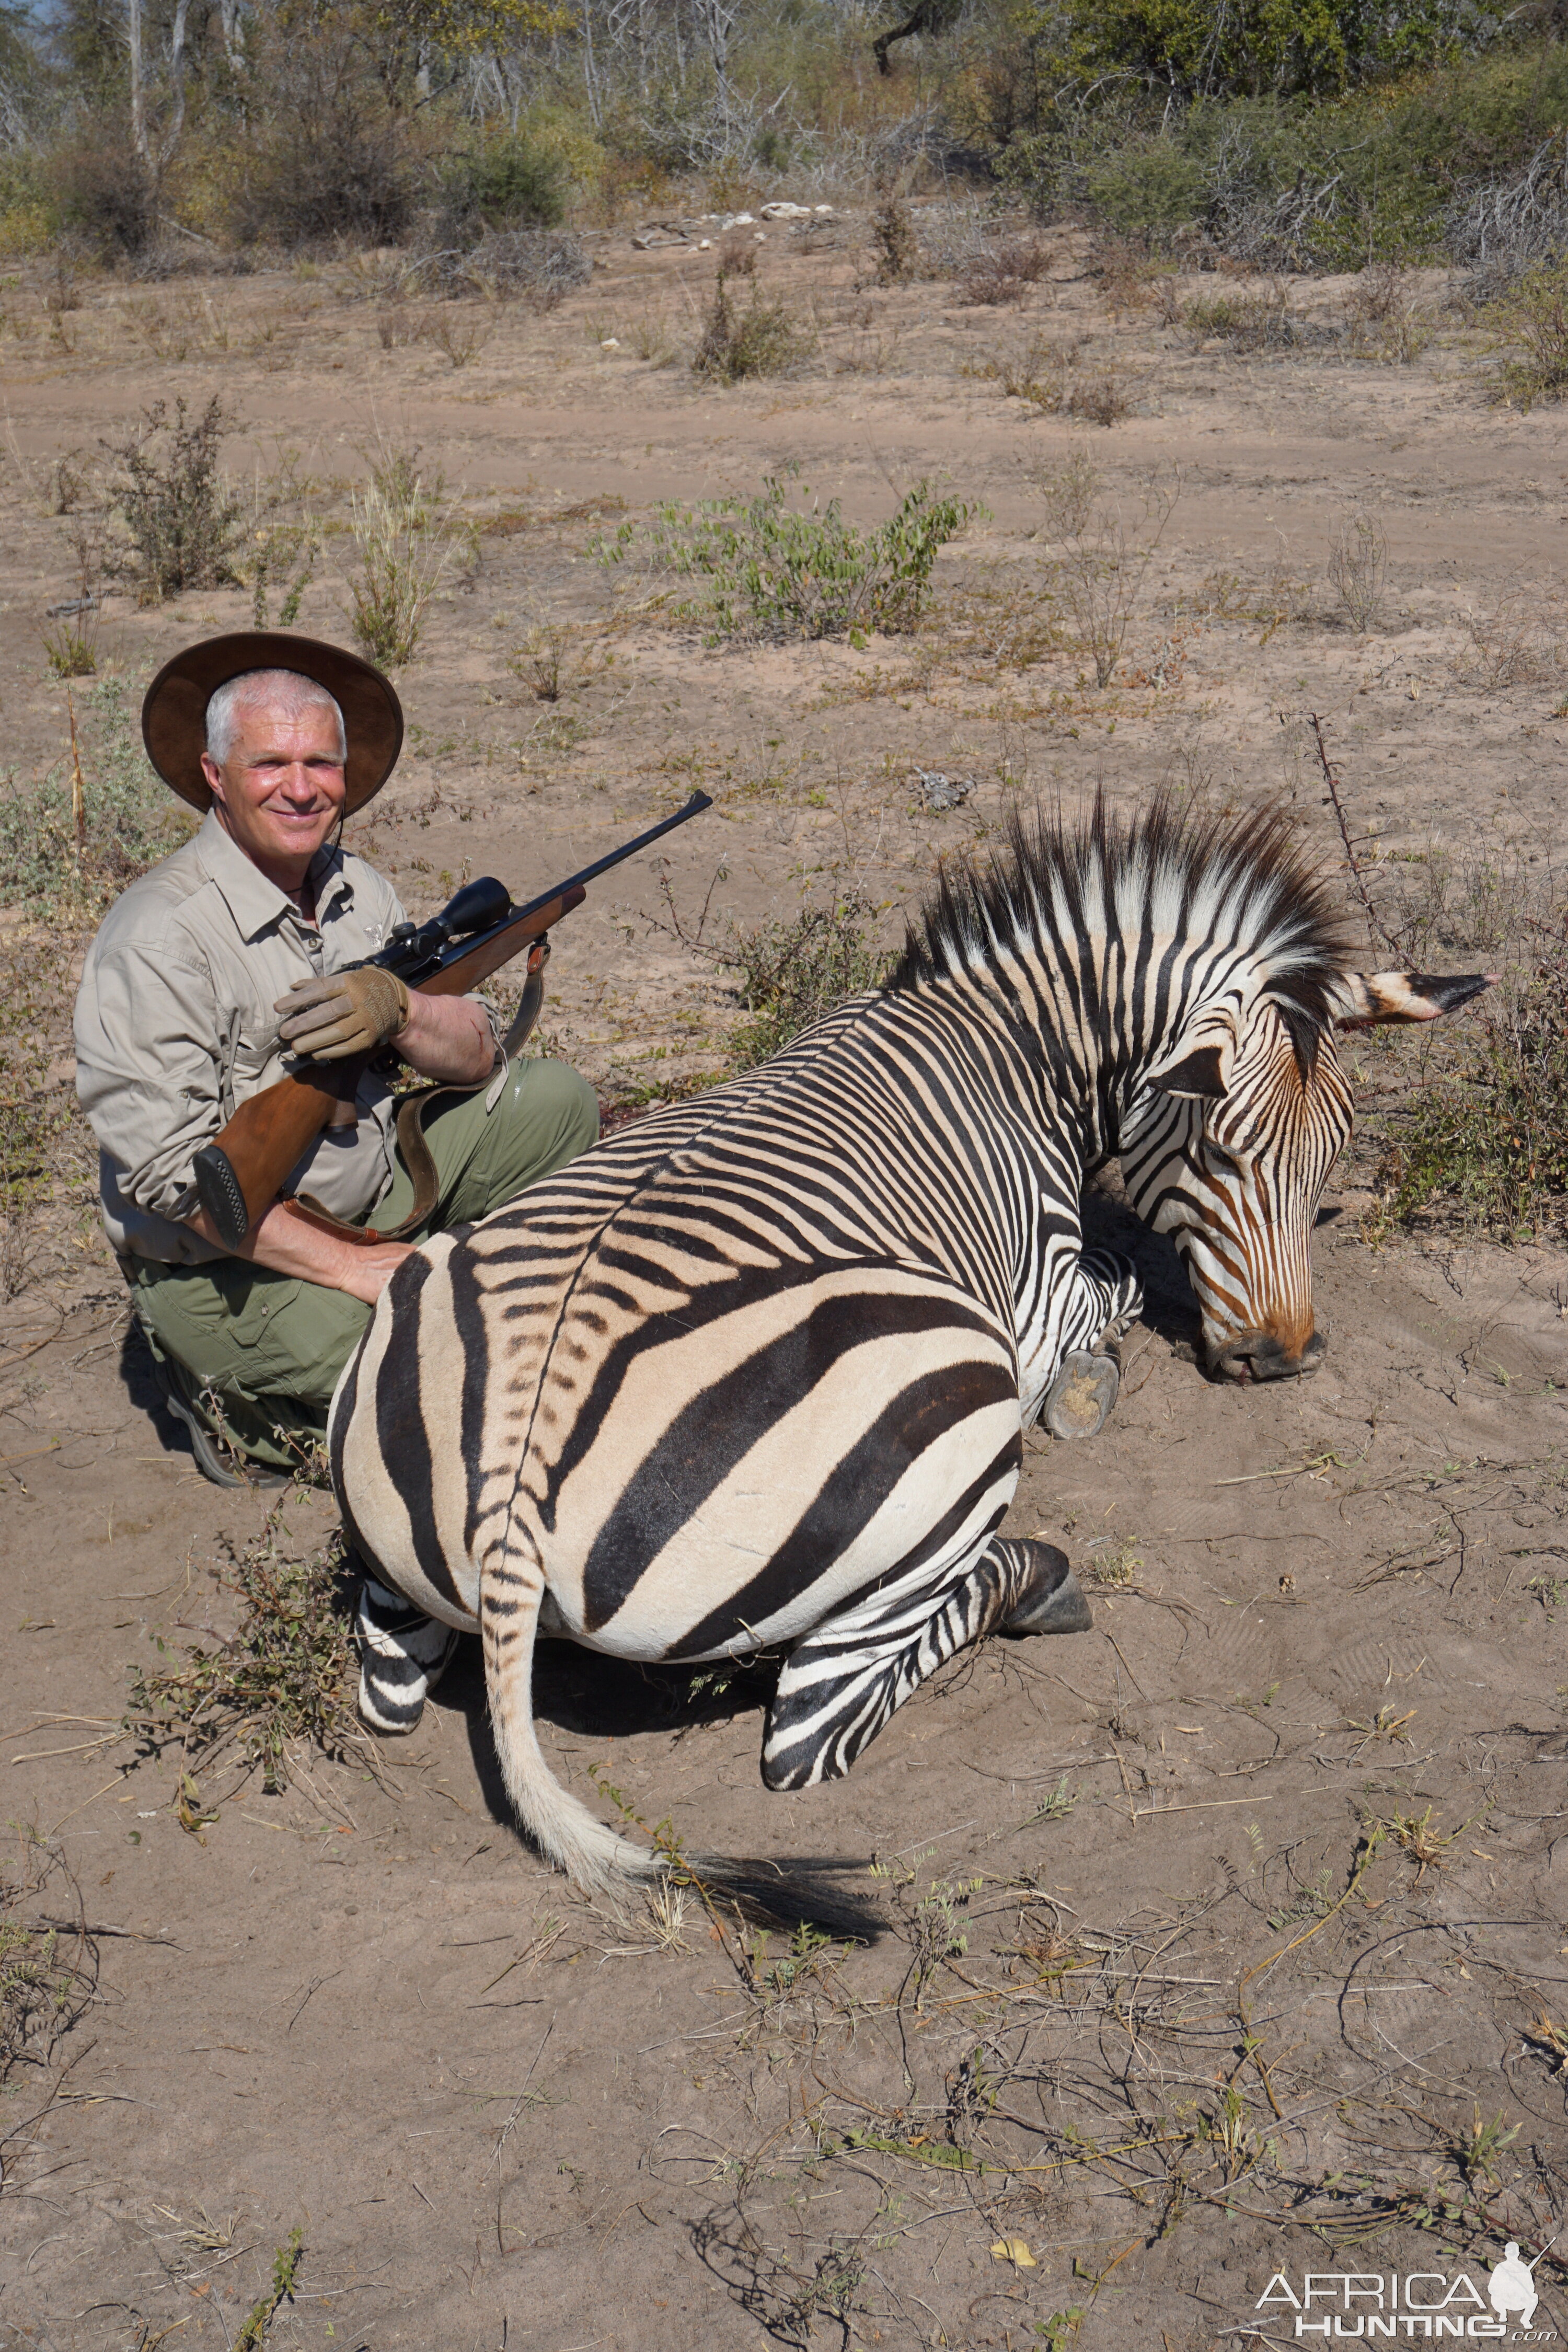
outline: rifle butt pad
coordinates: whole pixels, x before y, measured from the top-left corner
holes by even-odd
[[[248,1236],[250,1219],[242,1186],[226,1154],[215,1143],[201,1148],[194,1156],[193,1165],[195,1186],[201,1203],[225,1248],[236,1252]]]

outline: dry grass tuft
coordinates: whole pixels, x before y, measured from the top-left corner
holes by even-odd
[[[1380,521],[1364,509],[1357,509],[1344,520],[1331,541],[1327,574],[1343,614],[1359,635],[1373,629],[1381,619],[1387,576],[1388,554],[1386,538]]]
[[[971,305],[996,305],[1021,302],[1046,274],[1050,263],[1050,248],[1038,234],[1020,234],[999,238],[977,246],[955,270],[960,299]]]
[[[338,1759],[369,1752],[355,1713],[355,1665],[351,1627],[352,1590],[342,1540],[301,1558],[282,1550],[281,1503],[270,1512],[259,1536],[229,1556],[228,1567],[217,1576],[218,1591],[240,1609],[236,1630],[207,1646],[188,1646],[172,1661],[163,1637],[153,1636],[163,1664],[132,1670],[126,1727],[149,1758],[177,1746],[180,1766],[176,1809],[183,1826],[195,1832],[216,1817],[216,1803],[201,1792],[198,1780],[224,1762],[235,1765],[241,1782],[258,1769],[268,1792],[286,1787],[297,1752],[308,1748]]]
[[[429,604],[463,553],[472,548],[472,532],[460,521],[447,496],[445,478],[438,467],[427,479],[419,470],[417,447],[398,448],[381,441],[370,459],[370,480],[351,493],[351,528],[358,558],[358,571],[349,574],[350,616],[354,636],[368,658],[395,667],[410,662],[419,646]]]
[[[816,344],[816,333],[796,319],[783,298],[765,299],[754,284],[749,303],[742,310],[731,299],[722,269],[718,278],[692,363],[693,373],[715,383],[728,385],[752,377],[778,374],[809,358]]]
[[[898,197],[888,197],[877,210],[871,222],[871,238],[875,262],[876,283],[884,286],[901,284],[922,273],[924,258],[918,234],[906,204]]]
[[[1506,593],[1489,612],[1466,612],[1464,618],[1470,643],[1468,650],[1456,660],[1455,667],[1460,677],[1487,690],[1553,682],[1561,676],[1563,665],[1562,645],[1543,609],[1552,591],[1527,589]]]

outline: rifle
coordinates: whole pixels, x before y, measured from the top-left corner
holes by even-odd
[[[505,885],[491,876],[471,881],[437,915],[423,925],[397,924],[381,952],[346,969],[384,968],[424,994],[465,994],[524,949],[530,951],[523,1002],[505,1042],[509,1053],[521,1043],[539,1008],[550,929],[585,899],[586,884],[712,805],[710,796],[697,791],[682,809],[525,905],[514,906]],[[199,1199],[225,1247],[237,1251],[253,1226],[279,1197],[289,1173],[323,1129],[356,1122],[355,1097],[369,1055],[324,1065],[303,1058],[282,1079],[246,1099],[215,1139],[194,1154],[195,1181]],[[306,1197],[299,1213],[347,1238],[369,1244],[394,1236],[342,1225]],[[399,1139],[406,1147],[411,1139],[400,1115]]]

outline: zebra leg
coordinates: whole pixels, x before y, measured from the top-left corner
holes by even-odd
[[[772,1790],[795,1790],[842,1777],[903,1702],[957,1651],[994,1630],[1016,1633],[1086,1631],[1091,1621],[1087,1604],[1063,1553],[1044,1542],[985,1537],[957,1562],[882,1589],[829,1620],[798,1643],[784,1667],[767,1720],[762,1762],[763,1781]]]
[[[1040,1417],[1054,1436],[1063,1439],[1094,1436],[1102,1428],[1118,1399],[1120,1384],[1118,1343],[1124,1329],[1142,1307],[1142,1290],[1131,1261],[1113,1251],[1086,1251],[1080,1258],[1063,1318],[1064,1353],[1041,1405]]]

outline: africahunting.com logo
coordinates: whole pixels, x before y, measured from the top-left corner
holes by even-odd
[[[1526,2260],[1517,2243],[1509,2242],[1502,2260],[1479,2280],[1469,2273],[1274,2273],[1254,2307],[1257,2329],[1272,2336],[1285,2332],[1305,2340],[1453,2339],[1500,2339],[1514,2344],[1550,2344],[1562,2340],[1542,2309],[1532,2273],[1541,2257]]]

